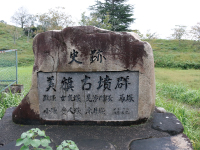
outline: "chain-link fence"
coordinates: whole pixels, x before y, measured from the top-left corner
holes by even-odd
[[[4,91],[7,88],[11,85],[15,83],[17,84],[18,77],[17,74],[17,50],[0,50],[0,92]]]

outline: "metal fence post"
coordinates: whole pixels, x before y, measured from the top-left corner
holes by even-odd
[[[16,84],[18,84],[18,63],[17,54],[17,50],[15,50],[16,60]]]

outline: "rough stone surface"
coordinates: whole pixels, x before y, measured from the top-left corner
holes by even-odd
[[[170,136],[168,133],[155,130],[151,128],[152,123],[152,119],[148,120],[145,124],[142,124],[138,126],[97,126],[75,125],[71,126],[61,125],[22,125],[13,123],[12,118],[12,113],[15,108],[8,108],[4,116],[0,122],[0,144],[4,145],[0,148],[6,147],[10,143],[17,140],[21,135],[22,133],[27,131],[33,128],[38,128],[45,131],[46,135],[50,137],[52,141],[53,145],[58,145],[64,140],[71,140],[80,145],[80,150],[81,150],[82,145],[83,147],[85,142],[91,141],[91,147],[89,144],[87,148],[94,148],[93,150],[99,150],[99,148],[92,147],[94,143],[100,142],[106,146],[110,146],[111,149],[113,145],[116,150],[128,150],[131,142],[139,139],[158,138]],[[144,148],[140,150],[145,150]]]
[[[107,141],[96,139],[87,139],[85,140],[81,140],[76,142],[77,146],[81,149],[79,150],[96,150],[94,149],[103,150],[115,150],[115,148],[112,144],[107,142]]]
[[[164,108],[160,107],[155,107],[155,111],[159,113],[166,113],[167,112]]]
[[[13,141],[9,143],[4,146],[0,147],[0,150],[20,150],[20,149],[22,146],[23,145],[19,146],[14,146],[16,145],[16,141]],[[54,143],[50,143],[49,146],[51,146],[53,149],[54,150],[56,149],[56,145]],[[40,146],[37,148],[45,148],[41,146]]]
[[[193,150],[192,145],[188,138],[183,134],[180,134],[176,136],[166,137],[158,138],[154,138],[138,140],[131,142],[129,150]]]
[[[17,85],[12,85],[8,88],[5,89],[6,94],[7,93],[11,93],[9,92],[14,93],[22,93],[23,89],[23,85],[15,84]]]
[[[16,141],[13,141],[7,144],[8,145],[2,146],[0,148],[2,150],[20,150],[21,147],[14,146],[16,145]]]
[[[184,129],[181,123],[176,117],[174,114],[170,113],[157,113],[154,115],[152,127],[153,128],[157,130],[167,132],[172,135],[175,135],[183,132]]]
[[[13,113],[13,120],[15,123],[28,124],[42,124],[46,123],[57,124],[59,120],[55,120],[50,122],[40,118],[40,113],[38,91],[38,77],[37,79],[38,72],[79,72],[89,72],[112,71],[139,71],[138,112],[137,118],[131,121],[143,120],[150,117],[154,111],[155,103],[155,87],[154,64],[153,53],[150,45],[146,42],[141,41],[136,34],[132,33],[120,32],[122,33],[109,31],[90,26],[81,26],[79,27],[68,27],[61,31],[50,31],[38,34],[34,39],[33,46],[33,50],[35,58],[35,62],[33,68],[31,89]]]

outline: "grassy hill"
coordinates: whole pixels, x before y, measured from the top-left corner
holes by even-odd
[[[193,68],[194,69],[200,69],[200,42],[196,42],[189,40],[182,40],[179,44],[179,42],[180,41],[176,40],[175,40],[153,39],[155,40],[144,40],[150,43],[154,52],[155,66],[155,67],[168,68],[174,68],[189,69]],[[32,39],[28,40],[26,35],[25,37],[21,28],[17,28],[13,26],[7,25],[0,23],[0,50],[7,49],[18,49],[18,54],[19,66],[26,66],[33,65],[34,61],[34,59],[32,49]],[[14,43],[13,36],[13,32],[17,30],[18,37],[15,44]],[[12,32],[8,31],[11,30]]]
[[[6,25],[2,23],[0,23],[0,50],[13,49],[17,49],[18,51],[18,65],[21,66],[28,66],[33,65],[34,61],[34,58],[32,48],[32,43],[33,39],[31,39],[27,40],[27,36],[24,35],[22,29],[20,28],[9,25]],[[13,37],[15,33],[16,39],[15,44]]]
[[[189,40],[182,40],[179,44],[179,41],[177,40],[170,40],[156,39],[154,40],[148,40],[147,43],[148,41],[151,45],[154,53],[154,57],[155,65],[156,67],[167,68],[174,68],[189,69],[193,68],[196,69],[200,69],[200,42],[196,42]]]

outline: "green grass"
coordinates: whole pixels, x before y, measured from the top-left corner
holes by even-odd
[[[33,39],[30,39],[28,42],[26,36],[24,36],[22,29],[17,27],[18,35],[19,38],[17,39],[15,45],[14,43],[13,36],[13,31],[16,30],[16,28],[15,27],[10,25],[6,25],[2,23],[0,23],[0,50],[13,49],[17,49],[18,51],[18,65],[21,66],[28,66],[33,65],[34,61],[34,59],[32,47],[32,43]],[[8,32],[11,31],[12,31],[12,32]]]
[[[188,70],[175,69],[159,68],[155,68],[156,84],[156,106],[162,107],[166,109],[167,111],[172,113],[176,115],[177,117],[182,123],[184,127],[184,132],[189,138],[193,144],[193,146],[195,150],[199,150],[200,148],[200,83],[200,70],[196,70],[192,69]]]
[[[32,66],[28,66],[30,67],[19,67],[18,70],[19,74],[18,76],[19,80],[18,84],[23,84],[24,88],[24,90],[22,94],[3,93],[2,95],[0,92],[0,119],[2,118],[7,108],[11,107],[18,106],[21,101],[23,98],[28,92],[31,86],[32,69]]]
[[[200,108],[200,90],[193,90],[189,89],[183,85],[181,84],[176,85],[172,84],[168,84],[160,83],[159,82],[156,84],[157,92],[158,92],[164,97],[169,100],[174,99],[178,102],[181,102],[192,106],[198,108]]]
[[[19,67],[18,70],[19,74],[18,75],[19,80],[19,84],[23,84],[24,88],[24,94],[27,94],[31,86],[32,74],[32,72],[33,66],[29,66],[27,67]]]
[[[175,69],[159,68],[155,68],[155,73],[156,81],[160,82],[158,83],[175,84],[183,84],[181,85],[185,86],[190,89],[196,90],[200,90],[200,70],[191,69],[187,70]]]
[[[5,112],[7,108],[11,107],[18,106],[18,105],[21,101],[24,96],[22,93],[22,95],[9,93],[5,93],[1,94],[0,92],[0,119],[3,117]]]
[[[179,40],[168,40],[160,39],[157,39],[153,40],[145,40],[150,43],[152,47],[154,55],[155,66],[157,67],[166,68],[174,68],[189,69],[193,68],[194,69],[200,69],[200,42],[196,42],[189,40],[183,40],[179,46]]]
[[[197,109],[190,107],[186,104],[181,103],[175,100],[170,100],[162,95],[162,93],[157,93],[156,98],[156,106],[162,107],[166,109],[169,112],[173,113],[181,122],[184,128],[184,134],[186,134],[192,143],[195,150],[199,150],[200,148],[200,112],[199,108]]]

